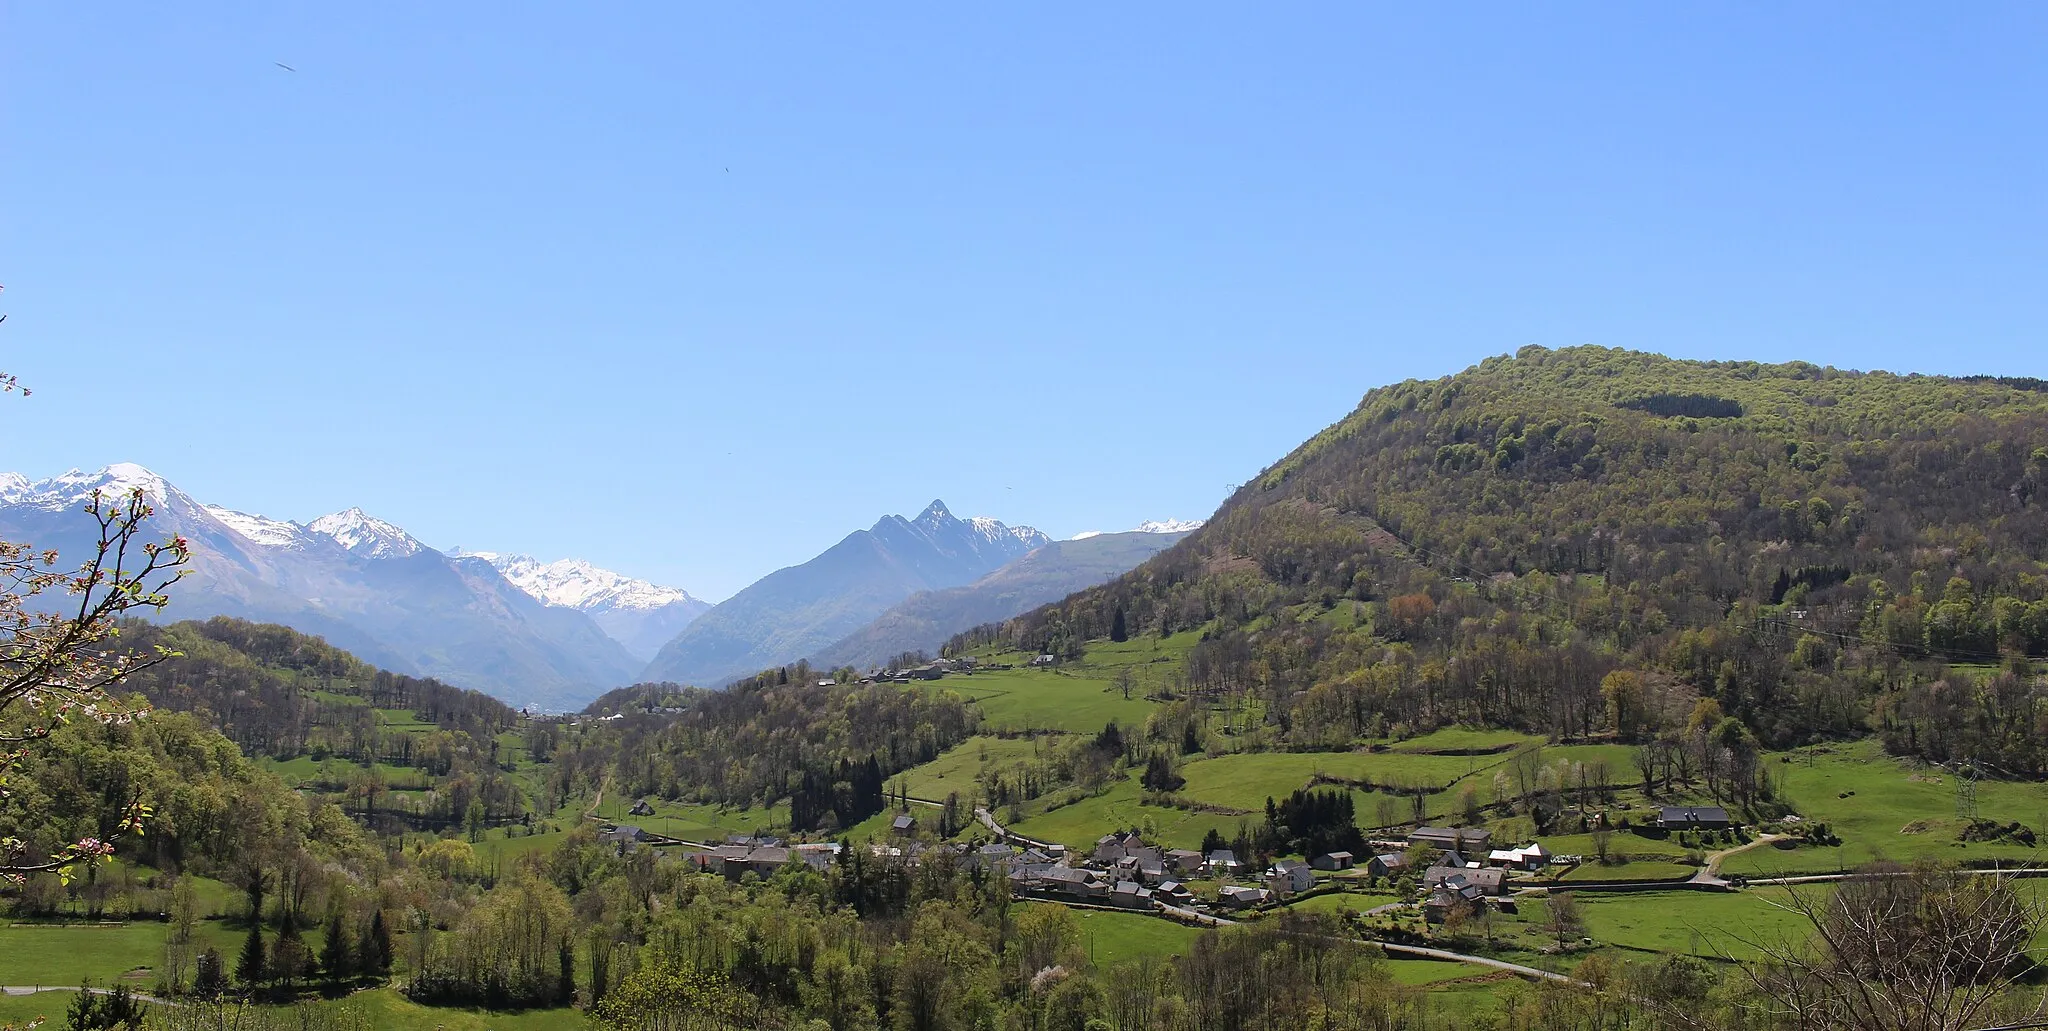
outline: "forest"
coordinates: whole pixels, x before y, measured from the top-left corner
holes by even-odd
[[[1804,363],[1698,362],[1606,348],[1529,348],[1435,381],[1408,381],[1370,392],[1355,411],[1243,485],[1201,531],[1114,582],[950,641],[949,654],[995,647],[1065,654],[1116,629],[1162,635],[1199,626],[1204,638],[1188,658],[1179,690],[1192,698],[1256,698],[1291,748],[1342,747],[1359,736],[1476,722],[1575,739],[1609,734],[1632,740],[1676,736],[1704,697],[1770,748],[1875,733],[1902,755],[1974,760],[2025,778],[2048,772],[2048,706],[2033,663],[2048,644],[2048,398],[2024,383],[1838,370]]]

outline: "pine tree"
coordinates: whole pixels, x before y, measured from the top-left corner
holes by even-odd
[[[192,989],[193,994],[202,999],[215,999],[224,994],[228,986],[224,966],[224,959],[216,949],[208,948],[201,953],[196,962],[196,971]]]
[[[288,916],[273,950],[271,969],[273,977],[290,985],[305,975],[310,967],[310,954],[304,943],[295,918]]]
[[[260,923],[252,923],[247,939],[239,957],[235,973],[236,980],[246,988],[253,988],[264,982],[267,973],[266,950],[262,936]]]
[[[1119,606],[1114,611],[1110,637],[1112,642],[1122,643],[1128,640],[1125,611],[1123,607]]]
[[[386,975],[390,972],[393,960],[393,950],[390,936],[381,908],[373,916],[363,949],[365,972],[379,976]]]
[[[320,958],[321,968],[327,978],[334,981],[344,980],[354,975],[356,968],[353,944],[343,915],[338,909],[327,922]]]

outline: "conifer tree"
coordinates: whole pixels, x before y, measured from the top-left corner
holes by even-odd
[[[392,965],[393,955],[391,939],[381,908],[374,913],[363,947],[363,962],[364,972],[379,976],[389,974]]]
[[[196,971],[192,989],[193,994],[202,999],[218,999],[228,987],[223,958],[217,950],[209,948],[201,953],[196,962]]]
[[[344,915],[337,909],[327,922],[320,958],[321,969],[327,978],[333,981],[341,981],[353,976],[356,970],[354,945],[349,934]]]
[[[260,923],[252,923],[249,933],[239,957],[235,973],[236,980],[246,988],[256,987],[265,980],[267,971],[266,950],[262,936]]]

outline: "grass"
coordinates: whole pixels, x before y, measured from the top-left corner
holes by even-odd
[[[145,993],[154,983],[169,925],[155,921],[99,925],[28,924],[12,921],[0,926],[0,983],[19,985],[75,985],[89,977],[104,985],[123,980]],[[214,921],[200,921],[195,932],[203,947],[210,945],[229,957],[234,956],[241,943],[241,934]]]
[[[1179,770],[1188,782],[1179,794],[1202,802],[1263,814],[1266,798],[1284,798],[1293,791],[1308,786],[1318,774],[1350,780],[1370,780],[1377,784],[1446,785],[1469,772],[1487,766],[1494,757],[1360,752],[1316,753],[1259,752],[1230,754],[1188,763]],[[1361,819],[1370,819],[1371,809],[1360,810]]]
[[[1635,860],[1627,863],[1603,866],[1597,863],[1585,863],[1573,869],[1560,879],[1565,882],[1587,881],[1591,882],[1610,881],[1662,881],[1689,878],[1697,872],[1697,868],[1680,863],[1655,860]]]
[[[987,728],[1007,731],[1048,730],[1095,733],[1112,721],[1142,725],[1156,704],[1143,699],[1141,690],[1135,688],[1127,700],[1110,676],[1082,668],[997,670],[944,679],[943,686],[977,703]]]
[[[1081,945],[1095,965],[1104,966],[1150,956],[1160,957],[1182,955],[1201,931],[1171,921],[1136,913],[1123,913],[1074,908],[1073,913],[1081,929]],[[1025,903],[1026,906],[1057,905],[1053,903]]]
[[[946,751],[933,760],[901,774],[913,797],[941,801],[950,793],[958,793],[963,799],[974,798],[979,791],[978,778],[984,767],[1006,768],[1016,763],[1033,759],[1041,750],[1060,747],[1058,737],[1006,738],[975,736]]]
[[[706,804],[686,803],[648,799],[655,809],[653,816],[633,816],[628,812],[633,800],[607,798],[599,814],[609,822],[639,826],[651,833],[693,841],[722,842],[728,835],[787,831],[790,813],[787,801],[765,809],[757,807],[740,808]]]
[[[1768,769],[1779,784],[1779,795],[1807,820],[1824,822],[1844,841],[1840,847],[1758,848],[1727,859],[1722,870],[1751,876],[1851,869],[1878,859],[1959,861],[1991,859],[2033,863],[2048,862],[2048,850],[2011,844],[1960,843],[1953,777],[1945,770],[1886,756],[1875,741],[1867,740],[1833,747],[1821,753],[1789,755],[1790,762],[1771,761]],[[2004,823],[2017,821],[2048,837],[2048,784],[1984,780],[1976,789],[1980,818]]]
[[[406,999],[394,989],[384,988],[355,994],[346,1000],[316,1004],[317,1008],[349,1010],[364,1017],[372,1027],[397,1031],[551,1031],[585,1028],[589,1026],[580,1010],[565,1008],[506,1012],[421,1006]]]
[[[1740,959],[1753,958],[1757,951],[1737,938],[1768,942],[1801,938],[1811,928],[1804,919],[1782,908],[1787,893],[1780,889],[1761,889],[1740,893],[1680,891],[1581,896],[1576,899],[1589,936],[1602,943],[1668,954],[1685,954],[1711,958],[1725,955]]]
[[[1318,895],[1289,904],[1286,909],[1298,912],[1323,913],[1341,916],[1347,912],[1363,913],[1367,910],[1399,901],[1399,897],[1393,891],[1355,891]]]
[[[1420,736],[1389,743],[1392,751],[1404,753],[1430,753],[1490,751],[1508,751],[1521,746],[1542,743],[1542,738],[1510,730],[1494,730],[1460,727],[1442,729]]]

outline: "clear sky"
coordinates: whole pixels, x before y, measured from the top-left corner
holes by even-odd
[[[203,500],[297,520],[357,504],[434,544],[581,558],[719,598],[889,512],[913,514],[931,499],[1061,535],[1207,514],[1226,492],[1388,381],[1446,374],[1520,345],[1598,343],[1697,357],[1800,359],[1858,368],[2048,375],[2048,6],[2036,3],[1651,5],[1064,5],[813,5],[401,3],[86,4],[18,0],[0,18],[0,366],[38,389],[0,411],[1,466],[36,476],[127,459],[151,466]]]

